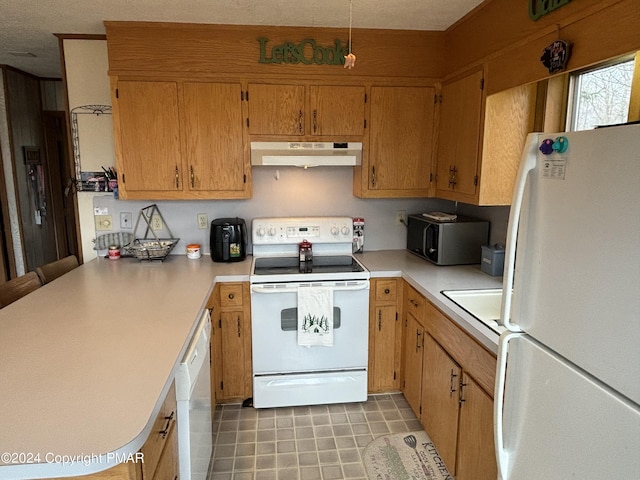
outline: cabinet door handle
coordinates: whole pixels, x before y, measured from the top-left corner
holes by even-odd
[[[317,109],[314,109],[313,112],[313,132],[316,133],[317,131]]]
[[[466,400],[463,395],[464,395],[464,387],[467,386],[467,383],[463,383],[461,380],[460,384],[459,401],[459,403],[461,407],[462,403],[466,401]]]
[[[378,312],[378,330],[381,331],[381,327],[382,315],[381,309],[379,309]]]
[[[422,334],[421,333],[419,330],[416,330],[416,352],[418,352],[420,348],[420,338]]]
[[[388,295],[390,293],[390,289],[386,288],[384,291],[384,293]]]
[[[457,182],[456,181],[457,173],[457,169],[454,164],[453,166],[450,166],[449,171],[449,187],[453,189],[455,186]]]
[[[190,173],[191,187],[194,188],[195,186],[195,178],[193,166],[190,166]]]
[[[176,189],[179,189],[179,170],[177,165],[176,164],[175,171],[175,177]]]
[[[455,384],[455,379],[457,376],[457,374],[455,374],[453,369],[451,369],[450,376],[450,399],[456,391]]]
[[[233,293],[229,293],[228,296],[229,299],[233,299],[234,298],[234,294]]]
[[[241,326],[240,317],[237,317],[237,335],[239,339],[241,336]]]
[[[167,422],[164,429],[159,432],[163,439],[167,436],[169,429],[170,426],[174,416],[175,411],[172,411],[170,415],[165,417],[165,419]]]
[[[375,166],[372,166],[372,172],[371,183],[372,187],[375,187],[376,183],[376,177]]]
[[[302,133],[303,133],[303,111],[301,110],[299,110],[299,132]]]

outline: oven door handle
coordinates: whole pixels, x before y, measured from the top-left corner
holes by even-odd
[[[252,285],[250,290],[254,293],[276,294],[281,293],[295,293],[299,290],[297,286],[288,286],[284,287],[274,286]],[[369,288],[369,282],[357,282],[344,285],[334,286],[334,291],[354,291],[365,290]]]

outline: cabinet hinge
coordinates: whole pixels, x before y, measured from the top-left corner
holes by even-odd
[[[485,81],[483,77],[480,81],[480,89],[483,90],[484,88]]]
[[[474,176],[474,186],[477,186],[478,184],[478,176],[476,176],[478,175]]]

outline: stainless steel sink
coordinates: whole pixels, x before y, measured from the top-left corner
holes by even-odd
[[[470,314],[496,332],[499,333],[505,328],[499,326],[497,322],[500,318],[500,314],[502,298],[502,289],[478,289],[474,290],[447,290],[440,292]]]

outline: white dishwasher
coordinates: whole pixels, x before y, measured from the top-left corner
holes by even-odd
[[[179,366],[176,376],[177,419],[179,462],[179,472],[181,480],[206,480],[212,451],[212,407],[210,373],[210,346],[211,324],[209,311],[205,310],[197,327],[192,340]]]

